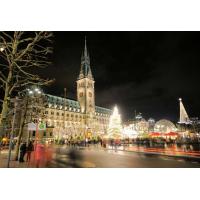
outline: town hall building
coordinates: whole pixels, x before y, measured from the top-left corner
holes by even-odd
[[[46,135],[48,138],[48,135],[53,136],[57,138],[64,138],[70,135],[80,135],[84,136],[89,137],[96,135],[102,135],[106,133],[108,127],[110,115],[113,112],[109,109],[101,107],[95,105],[95,81],[91,70],[90,63],[90,59],[89,54],[87,49],[86,40],[84,50],[82,54],[80,72],[78,77],[76,81],[77,87],[77,100],[73,100],[66,98],[55,96],[49,94],[45,94],[46,104],[45,113],[45,117],[44,119],[47,125],[47,131]]]

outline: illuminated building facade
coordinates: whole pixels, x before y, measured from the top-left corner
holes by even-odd
[[[45,94],[45,98],[47,103],[45,114],[45,118],[49,131],[53,131],[53,135],[58,138],[67,137],[70,135],[88,135],[88,137],[92,135],[98,135],[105,134],[108,127],[110,115],[113,112],[109,109],[101,107],[95,105],[95,82],[92,73],[90,65],[90,59],[85,40],[85,45],[83,53],[81,59],[81,66],[79,75],[76,82],[77,86],[77,101],[47,94]]]

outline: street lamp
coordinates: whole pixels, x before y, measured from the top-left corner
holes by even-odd
[[[0,51],[2,52],[6,49],[4,47],[0,47]]]
[[[19,92],[14,101],[14,106],[12,122],[12,129],[10,134],[9,151],[7,165],[8,169],[10,165],[10,164],[12,145],[13,140],[14,136],[14,129],[16,118],[16,114],[17,110],[21,110],[20,109],[18,106],[18,101],[21,100],[18,96],[20,96],[21,93],[23,97],[25,94],[25,99],[26,101],[24,111],[25,112],[24,115],[26,118],[25,114],[26,115],[28,103],[29,97],[33,95],[37,97],[42,95],[42,91],[38,88],[31,89],[26,89],[20,92]],[[39,117],[37,114],[37,118],[36,135],[36,141],[37,141],[39,133],[38,132],[38,121]],[[0,47],[0,51],[2,51],[2,47]],[[20,128],[22,123],[20,121]],[[20,139],[19,142],[20,144]]]
[[[37,143],[37,142],[39,138],[39,129],[38,128],[39,122],[38,109],[36,109],[36,128],[35,143],[35,148]],[[29,95],[33,95],[36,99],[37,98],[39,97],[36,95],[41,95],[42,93],[42,92],[39,88],[35,87],[36,88],[28,89],[28,90]]]

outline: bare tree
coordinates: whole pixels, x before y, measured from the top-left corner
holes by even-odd
[[[28,125],[28,123],[32,122],[40,117],[40,118],[44,119],[45,115],[45,110],[46,104],[44,94],[36,94],[38,95],[34,97],[30,97],[26,94],[24,94],[25,96],[22,100],[21,104],[23,104],[18,108],[23,107],[22,112],[21,110],[21,115],[19,124],[19,128],[18,137],[15,150],[15,160],[18,160],[19,149],[22,137],[24,131],[23,130],[25,125]],[[28,131],[27,136],[27,142],[29,142],[30,133]]]
[[[39,86],[51,84],[53,80],[41,78],[36,72],[38,68],[43,68],[47,67],[50,63],[49,56],[52,52],[52,39],[53,35],[51,32],[47,32],[41,31],[43,32],[0,32],[0,83],[0,89],[3,89],[4,93],[2,104],[1,119],[0,123],[1,127],[5,127],[6,119],[8,112],[10,99],[15,91],[18,91],[29,85],[33,85],[35,84]]]

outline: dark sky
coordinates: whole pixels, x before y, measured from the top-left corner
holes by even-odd
[[[179,116],[178,98],[181,97],[190,117],[199,116],[200,110],[199,100],[200,96],[199,91],[200,43],[200,32],[55,32],[54,44],[53,65],[46,69],[45,76],[56,78],[56,82],[50,87],[46,89],[46,92],[56,95],[63,95],[63,88],[67,87],[67,94],[68,98],[76,99],[76,81],[80,68],[81,53],[84,47],[84,37],[87,36],[87,44],[90,55],[91,63],[91,68],[95,79],[96,101],[96,105],[112,108],[117,104],[124,120],[134,118],[134,110],[141,112],[146,119],[152,117],[156,119],[165,118],[177,121]]]

